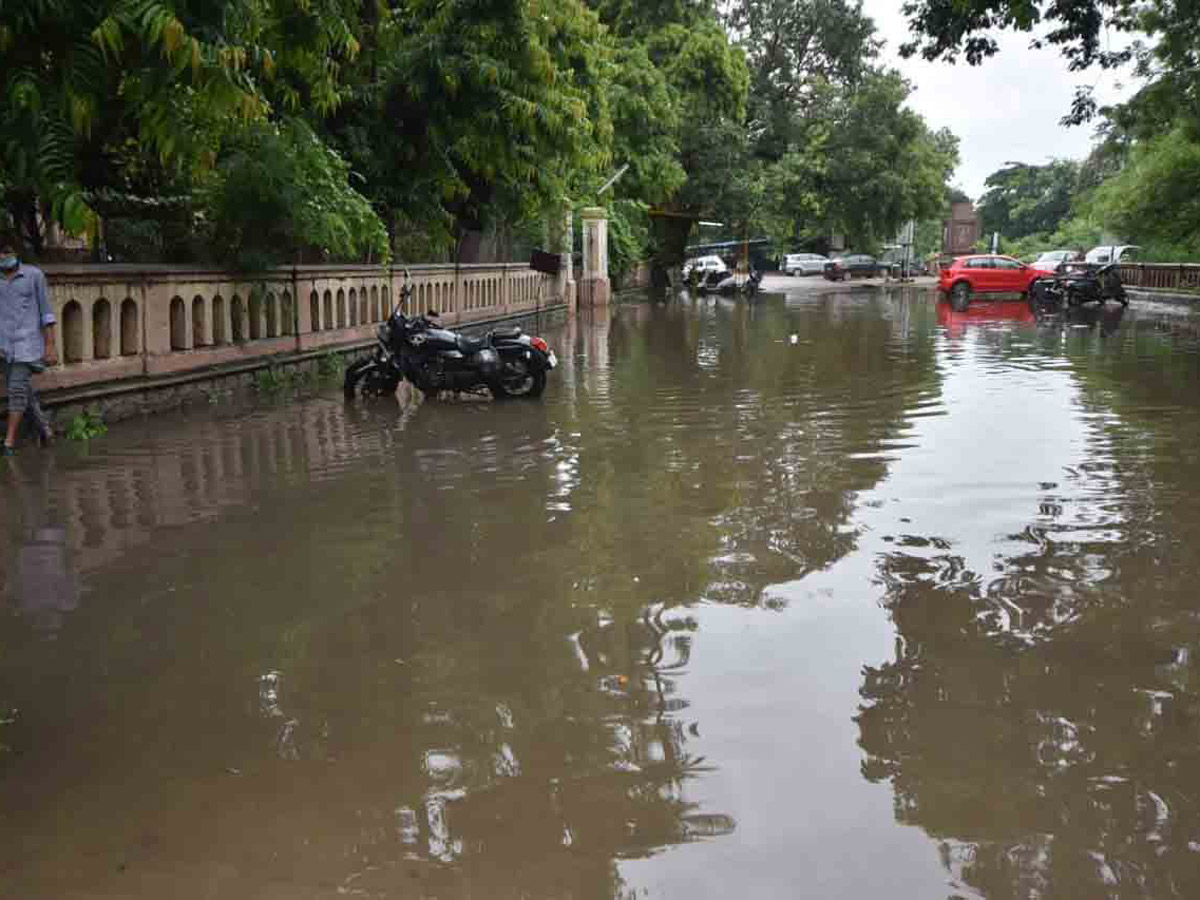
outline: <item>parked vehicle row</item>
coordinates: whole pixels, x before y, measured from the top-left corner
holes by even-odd
[[[831,258],[815,253],[794,253],[784,255],[779,271],[790,276],[821,275],[830,280],[839,281],[855,277],[881,277],[889,274],[899,275],[902,267],[900,263],[881,260],[867,254],[847,254]],[[714,272],[727,273],[732,271],[723,259],[716,255],[706,255],[688,259],[683,266],[683,277],[694,286],[710,281]],[[911,260],[909,266],[909,274],[923,274],[927,271],[923,261]]]

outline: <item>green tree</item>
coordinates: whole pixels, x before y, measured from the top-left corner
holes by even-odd
[[[988,176],[985,182],[986,189],[977,204],[982,230],[986,235],[997,231],[1005,238],[1018,239],[1039,232],[1053,232],[1069,215],[1080,175],[1080,164],[1070,160],[1056,160],[1042,166],[1012,162]]]
[[[810,142],[807,132],[814,115],[830,98],[829,86],[852,90],[869,72],[880,47],[873,21],[862,13],[861,0],[739,0],[731,4],[727,17],[731,32],[738,35],[739,45],[744,49],[752,74],[750,96],[749,127],[755,134],[756,155],[777,162],[790,148]]]
[[[931,131],[919,115],[903,105],[911,88],[895,71],[871,74],[844,105],[831,130],[829,141],[830,168],[822,183],[828,198],[828,223],[864,247],[871,247],[892,236],[906,220],[927,218],[939,214],[945,207],[947,182],[958,160],[957,138],[947,130]]]
[[[113,149],[136,140],[143,155],[194,172],[214,164],[221,136],[238,125],[266,119],[275,100],[324,112],[337,106],[340,67],[358,51],[343,14],[352,0],[263,0],[257,3],[141,0],[15,0],[5,3],[0,33],[0,120],[6,124],[0,159],[7,184],[5,203],[36,248],[41,242],[40,218],[79,233],[97,224],[87,190],[112,187]]]
[[[1200,181],[1200,144],[1182,124],[1161,136],[1140,142],[1133,147],[1127,164],[1120,173],[1107,180],[1096,190],[1092,203],[1094,214],[1112,231],[1133,241],[1147,245],[1158,255],[1176,259],[1193,258],[1200,247],[1200,200],[1196,198],[1195,187]]]
[[[327,124],[328,132],[366,179],[366,191],[393,229],[404,224],[437,230],[445,244],[464,240],[469,259],[471,242],[493,221],[516,222],[540,215],[598,177],[612,161],[613,126],[609,103],[613,49],[596,15],[577,0],[490,0],[484,3],[410,0],[390,7],[364,29],[373,43],[359,63],[352,98]]]
[[[281,124],[263,122],[241,133],[228,149],[200,194],[206,221],[212,223],[212,245],[221,257],[242,268],[259,269],[289,261],[295,249],[308,248],[335,258],[388,260],[390,252],[386,231],[365,197],[349,186],[349,166],[302,121],[291,120]]]

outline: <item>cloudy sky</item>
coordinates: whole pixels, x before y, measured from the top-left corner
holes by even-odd
[[[864,11],[876,21],[880,35],[888,41],[883,55],[913,83],[916,90],[908,103],[935,128],[947,126],[960,138],[961,162],[954,181],[975,199],[982,193],[985,177],[1009,161],[1042,163],[1052,158],[1083,158],[1091,147],[1092,129],[1088,126],[1069,128],[1058,125],[1059,119],[1069,111],[1076,84],[1094,84],[1099,102],[1110,102],[1131,94],[1132,82],[1114,73],[1069,73],[1056,50],[1030,50],[1028,35],[1006,34],[1000,37],[1001,52],[978,67],[900,59],[897,48],[909,35],[900,0],[864,0]]]

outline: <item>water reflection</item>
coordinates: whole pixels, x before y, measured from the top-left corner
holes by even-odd
[[[1200,760],[1200,697],[1193,669],[1198,637],[1195,596],[1197,523],[1189,508],[1197,469],[1174,450],[1182,436],[1197,433],[1196,404],[1171,405],[1163,417],[1163,358],[1146,336],[1159,330],[1149,316],[1120,331],[1121,309],[1071,311],[1056,322],[1042,320],[1032,346],[1018,339],[992,342],[975,335],[989,360],[1021,361],[1028,383],[1005,367],[1014,392],[1068,371],[1075,387],[1078,433],[1061,442],[1074,456],[1055,482],[1044,482],[1022,528],[975,537],[959,524],[957,541],[899,548],[878,557],[876,581],[897,633],[893,659],[864,667],[858,724],[867,780],[892,784],[897,821],[919,826],[939,841],[944,865],[958,889],[990,898],[1081,897],[1188,897],[1200,895],[1200,799],[1193,775]],[[1194,379],[1196,358],[1175,345],[1170,366]],[[990,472],[986,453],[972,462]],[[1064,329],[1048,343],[1045,328]],[[1045,433],[1042,448],[1061,439]],[[989,555],[977,552],[985,537]]]
[[[542,404],[344,405],[336,393],[192,411],[121,426],[82,457],[62,448],[48,469],[0,470],[0,492],[23,491],[0,530],[6,612],[0,635],[0,708],[19,707],[0,758],[0,895],[606,897],[720,894],[862,896],[1094,896],[1186,893],[1196,794],[1186,784],[1195,742],[1193,591],[1198,522],[1189,507],[1200,421],[1191,395],[1200,333],[1180,317],[1102,312],[1035,320],[997,304],[959,322],[919,291],[806,292],[749,302],[712,298],[622,307],[609,318],[575,320],[553,338],[563,363]],[[25,601],[20,559],[28,544],[38,585],[56,585],[51,619]]]
[[[3,501],[9,530],[3,549],[6,564],[0,567],[0,597],[17,610],[22,620],[38,631],[54,632],[61,626],[64,616],[79,607],[78,588],[67,529],[53,508],[50,487],[54,462],[45,458],[13,467],[18,475],[7,487]]]

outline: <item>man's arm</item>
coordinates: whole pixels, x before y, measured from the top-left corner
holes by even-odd
[[[42,273],[35,283],[35,290],[37,302],[39,319],[45,343],[45,362],[52,366],[58,364],[58,356],[56,334],[56,318],[50,305],[47,284],[44,273]]]
[[[56,337],[56,323],[50,323],[42,328],[46,349],[44,358],[47,365],[54,366],[58,364],[58,357]]]

